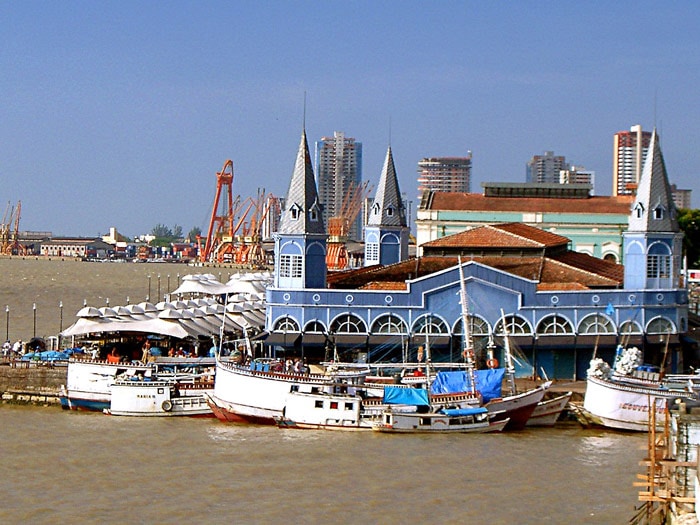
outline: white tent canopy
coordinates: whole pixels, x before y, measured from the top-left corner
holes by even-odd
[[[265,320],[265,303],[261,299],[268,281],[265,275],[244,274],[232,279],[225,285],[220,283],[210,274],[184,276],[181,285],[173,294],[195,293],[204,295],[195,299],[184,299],[168,302],[164,301],[155,305],[149,302],[143,302],[136,305],[97,308],[85,306],[76,315],[78,320],[60,334],[64,337],[103,333],[130,332],[148,333],[181,338],[202,336],[207,337],[218,334],[223,325],[225,331],[249,329],[254,328],[263,329]],[[218,296],[229,294],[227,307],[216,300]]]

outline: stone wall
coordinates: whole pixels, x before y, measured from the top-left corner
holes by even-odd
[[[38,365],[34,363],[20,362],[14,362],[0,366],[0,395],[3,403],[33,403],[44,404],[59,403],[59,397],[60,387],[66,383],[67,375],[67,366],[60,366]]]

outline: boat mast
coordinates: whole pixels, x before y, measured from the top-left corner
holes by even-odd
[[[512,396],[516,394],[515,371],[510,344],[510,339],[505,316],[503,309],[501,309],[501,316],[504,333],[504,352],[505,366],[507,378]]]
[[[466,286],[463,271],[461,257],[458,257],[458,261],[460,280],[460,295],[463,335],[463,350],[462,354],[464,358],[470,382],[472,395],[477,396],[475,366],[475,357],[468,321],[468,300],[466,290]]]

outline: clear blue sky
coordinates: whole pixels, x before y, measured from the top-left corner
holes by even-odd
[[[700,110],[698,99],[700,80],[700,2],[632,2],[330,1],[218,2],[206,1],[0,1],[0,208],[22,201],[21,230],[49,230],[58,235],[104,235],[112,225],[128,237],[150,232],[156,224],[206,229],[214,198],[216,173],[230,157],[235,166],[234,193],[253,197],[259,187],[282,197],[286,192],[302,127],[306,92],[306,128],[310,143],[339,129],[364,144],[363,176],[375,185],[390,141],[402,190],[416,205],[416,164],[422,157],[473,155],[472,191],[481,192],[481,182],[525,182],[525,162],[548,149],[596,172],[596,194],[611,195],[612,134],[640,123],[647,131],[657,125],[671,182],[693,190],[693,207],[700,207]]]

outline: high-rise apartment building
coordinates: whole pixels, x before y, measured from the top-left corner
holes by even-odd
[[[692,190],[688,189],[682,189],[678,188],[676,184],[671,184],[671,190],[672,198],[676,208],[681,209],[691,209],[691,196]]]
[[[569,169],[564,156],[555,156],[552,151],[545,151],[544,155],[536,155],[527,163],[526,170],[526,182],[531,183],[552,183],[556,184],[560,182],[560,171]]]
[[[651,139],[652,133],[643,131],[641,125],[631,126],[630,131],[620,131],[614,135],[613,156],[613,196],[635,194]]]
[[[569,169],[561,170],[559,176],[559,184],[587,184],[591,186],[591,190],[590,194],[594,195],[595,177],[595,171],[587,170],[582,166],[576,166],[572,165]]]
[[[319,199],[323,209],[324,224],[329,224],[329,219],[343,214],[344,197],[361,184],[362,180],[362,143],[356,142],[354,138],[346,137],[344,132],[335,131],[333,137],[324,137],[315,143],[316,177]],[[350,226],[349,239],[361,239],[361,218],[359,213]]]
[[[447,192],[458,192],[469,193],[471,181],[472,154],[469,150],[467,157],[436,157],[424,158],[418,162],[418,187],[419,199],[426,191]]]

